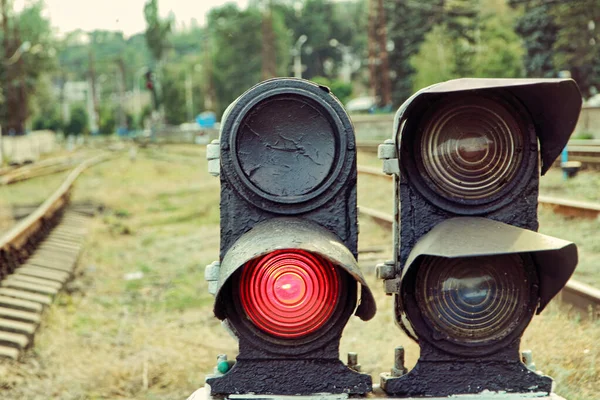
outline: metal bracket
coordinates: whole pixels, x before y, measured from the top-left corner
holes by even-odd
[[[213,176],[218,177],[220,174],[220,145],[219,140],[213,140],[207,147],[206,157],[208,161],[208,172]]]
[[[395,270],[395,265],[393,261],[390,260],[383,263],[379,264],[376,265],[376,275],[377,279],[388,280],[386,279],[391,279],[395,278],[396,275]]]
[[[214,296],[216,294],[218,287],[218,283],[220,271],[220,261],[215,261],[205,267],[205,279],[208,283],[208,292]]]
[[[378,146],[378,158],[383,160],[383,173],[390,175],[394,174],[399,175],[399,165],[397,155],[397,151],[396,146],[393,140],[388,139],[383,143]]]
[[[388,279],[384,280],[384,292],[388,295],[394,294],[398,294],[399,293],[400,283],[400,278],[396,278],[392,279]]]

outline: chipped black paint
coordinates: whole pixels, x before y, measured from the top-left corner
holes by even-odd
[[[336,235],[356,258],[357,254],[356,152],[353,127],[341,104],[329,91],[307,81],[295,79],[275,79],[261,83],[247,91],[229,107],[223,119],[220,141],[221,155],[221,229],[220,258],[221,262],[236,240],[260,222],[284,216],[309,220],[318,224]],[[325,327],[308,338],[283,341],[268,336],[254,328],[236,303],[238,273],[222,285],[220,299],[227,299],[216,306],[226,308],[227,319],[239,340],[239,352],[235,366],[225,375],[206,379],[212,394],[253,393],[261,394],[368,393],[372,387],[370,376],[352,371],[339,361],[339,343],[343,329],[356,307],[357,287],[355,279],[346,273],[346,297]]]

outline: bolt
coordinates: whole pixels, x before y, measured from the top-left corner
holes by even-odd
[[[355,352],[348,352],[348,359],[347,366],[351,369],[357,372],[360,372],[361,368],[360,364],[358,364],[358,354]]]
[[[217,360],[216,372],[223,374],[227,373],[233,366],[236,362],[232,360],[231,361],[227,360],[227,355],[223,354],[219,354],[221,355],[218,355]]]
[[[395,348],[394,366],[391,371],[392,376],[397,377],[401,376],[407,373],[407,369],[405,367],[405,352],[403,346],[399,346]]]

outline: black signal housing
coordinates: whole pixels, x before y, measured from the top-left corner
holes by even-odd
[[[538,234],[537,201],[540,175],[547,171],[566,144],[577,122],[582,100],[575,81],[563,79],[459,79],[434,85],[416,93],[397,112],[394,127],[394,141],[379,151],[385,156],[388,172],[394,172],[396,208],[394,228],[394,272],[382,275],[394,299],[396,322],[421,346],[421,356],[415,368],[401,378],[382,373],[382,387],[390,396],[442,396],[490,391],[527,392],[551,392],[552,380],[528,370],[521,362],[519,355],[520,337],[534,314],[539,313],[567,282],[578,262],[575,244]]]
[[[240,343],[234,367],[226,373],[207,377],[207,383],[212,395],[246,394],[250,393],[281,395],[327,393],[367,394],[372,388],[371,377],[346,367],[339,359],[339,343],[343,329],[352,313],[367,321],[375,314],[375,302],[357,263],[356,151],[353,127],[342,106],[327,88],[299,79],[280,78],[262,82],[241,95],[224,113],[219,142],[209,145],[209,166],[221,175],[221,226],[220,261],[207,269],[215,296],[214,315],[223,321]]]

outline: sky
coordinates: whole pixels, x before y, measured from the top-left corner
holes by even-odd
[[[90,31],[98,29],[123,31],[127,37],[145,30],[145,22],[143,14],[143,8],[146,0],[44,0],[46,7],[45,14],[49,17],[59,34],[63,34],[79,29]],[[170,12],[174,13],[178,25],[184,23],[189,25],[194,18],[202,25],[205,23],[205,16],[210,9],[231,2],[236,2],[241,9],[247,6],[248,0],[159,0],[159,11],[161,15],[168,16]],[[15,11],[21,9],[29,0],[14,0]]]

